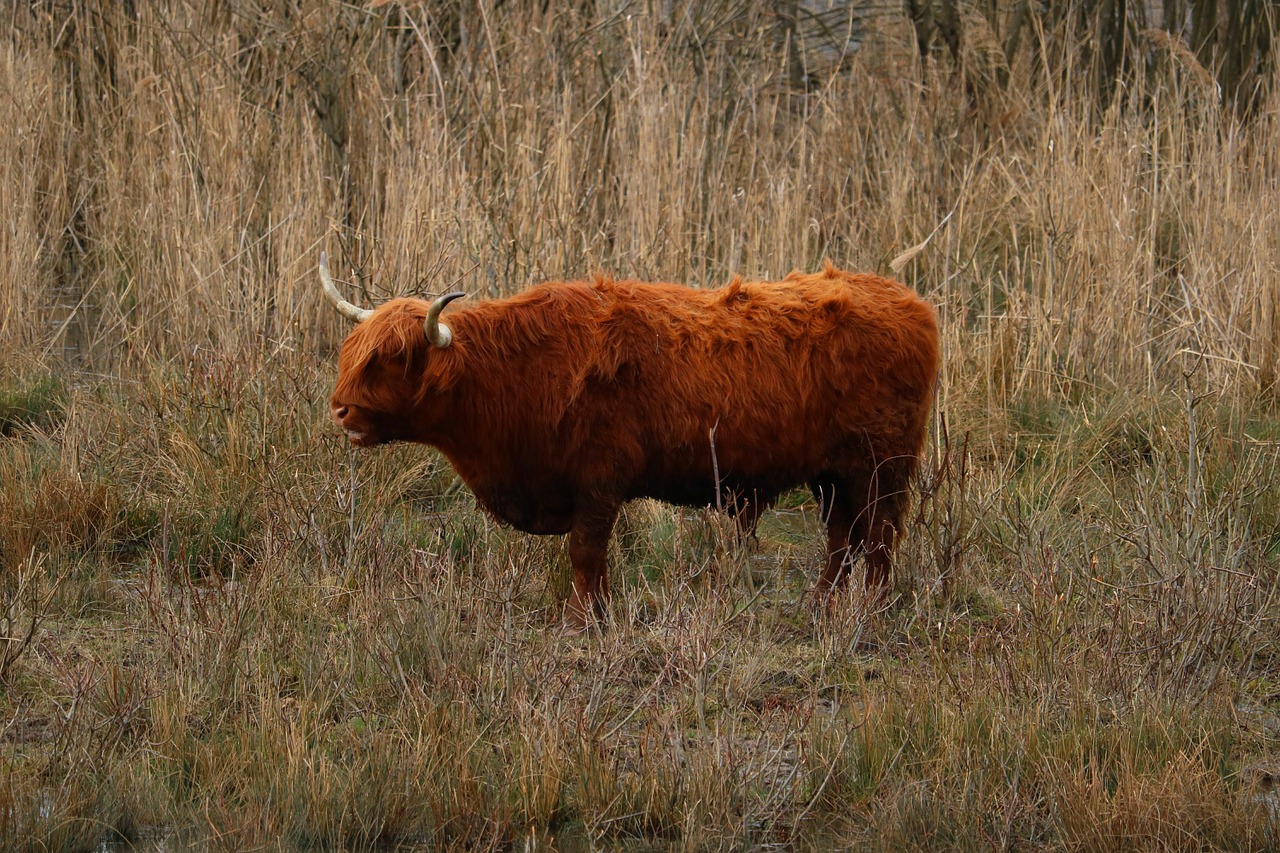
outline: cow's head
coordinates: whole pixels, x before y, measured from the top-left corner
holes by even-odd
[[[433,374],[442,374],[443,357],[453,341],[452,331],[438,319],[446,304],[466,294],[459,292],[449,293],[429,303],[413,299],[393,299],[375,310],[359,308],[341,297],[330,274],[325,253],[321,254],[319,270],[324,291],[339,313],[358,324],[343,344],[339,360],[339,377],[331,402],[331,416],[356,446],[371,446],[391,441],[414,439],[433,417],[445,417],[445,412],[432,412]]]

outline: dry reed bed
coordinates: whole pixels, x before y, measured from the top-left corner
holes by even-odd
[[[1187,57],[1154,57],[1104,109],[1063,33],[1045,32],[1014,59],[1007,89],[982,77],[978,42],[967,87],[942,66],[921,77],[898,27],[875,28],[843,73],[815,73],[797,92],[765,9],[748,6],[723,20],[472,8],[465,16],[394,3],[367,10],[305,2],[288,6],[170,4],[170,9],[10,7],[0,61],[0,351],[0,554],[4,587],[0,684],[0,847],[89,850],[103,834],[170,826],[211,847],[361,846],[399,842],[465,847],[640,839],[684,848],[859,845],[906,848],[1263,849],[1276,846],[1277,636],[1276,348],[1280,242],[1275,96],[1245,122],[1220,107]],[[756,545],[743,549],[715,516],[642,503],[629,508],[613,557],[621,579],[609,629],[580,639],[560,636],[561,544],[507,532],[483,518],[434,453],[405,447],[358,455],[344,448],[323,417],[342,325],[317,295],[314,262],[326,246],[369,297],[462,285],[478,297],[593,271],[705,283],[811,267],[825,257],[876,271],[932,234],[901,275],[940,306],[946,354],[935,435],[890,610],[815,620],[801,602],[821,546],[816,508],[796,498],[766,519]]]

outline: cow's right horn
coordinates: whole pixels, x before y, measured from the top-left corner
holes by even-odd
[[[319,270],[322,284],[325,294],[343,316],[354,322],[361,322],[373,314],[373,309],[362,309],[342,298],[331,276],[327,263],[326,253],[322,251],[321,254]]]
[[[452,340],[452,333],[448,326],[438,321],[440,314],[446,305],[453,300],[464,297],[466,294],[462,292],[452,292],[438,298],[432,302],[424,322],[424,331],[428,341],[438,348],[448,347]]]

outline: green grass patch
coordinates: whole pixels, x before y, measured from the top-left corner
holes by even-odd
[[[51,373],[27,381],[0,388],[0,435],[6,436],[13,435],[28,427],[48,429],[60,422],[65,412],[68,394],[64,383]]]

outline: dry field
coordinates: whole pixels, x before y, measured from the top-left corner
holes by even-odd
[[[944,49],[921,68],[909,25],[887,14],[856,34],[786,31],[770,3],[341,3],[312,0],[113,2],[6,3],[0,11],[0,692],[0,850],[92,850],[105,840],[168,837],[166,849],[463,848],[1259,850],[1280,848],[1280,385],[1280,97],[1265,85],[1238,109],[1190,49],[1159,32],[1133,32],[1122,79],[1099,86],[1088,39],[1035,15],[1008,56],[1001,21],[967,9],[960,67]],[[314,269],[323,248],[364,305],[397,293],[466,290],[479,299],[594,271],[705,284],[838,264],[897,275],[939,306],[945,355],[934,429],[887,609],[816,618],[803,601],[823,553],[818,508],[798,492],[763,520],[757,541],[744,547],[719,515],[639,502],[629,507],[612,550],[615,593],[606,629],[571,638],[559,629],[568,558],[559,539],[522,536],[486,519],[435,451],[410,446],[354,453],[326,420],[344,322],[322,298]]]

